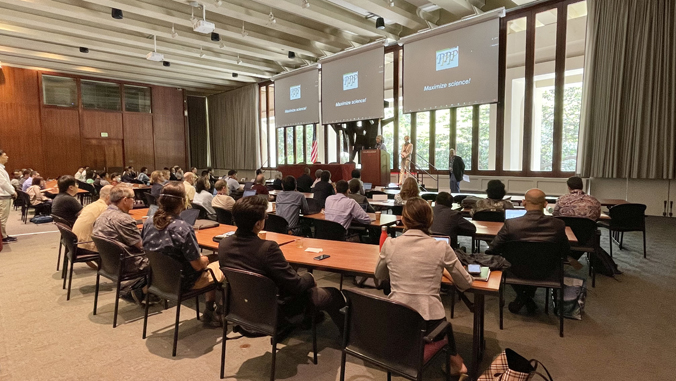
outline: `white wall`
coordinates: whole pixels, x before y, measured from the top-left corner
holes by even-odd
[[[676,180],[621,179],[593,178],[590,181],[590,193],[599,198],[611,198],[624,199],[630,202],[644,204],[647,206],[646,215],[662,216],[665,201],[676,201]]]

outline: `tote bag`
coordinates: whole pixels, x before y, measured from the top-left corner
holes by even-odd
[[[490,366],[478,379],[478,381],[527,381],[534,380],[536,376],[546,381],[554,381],[546,368],[538,360],[528,360],[521,356],[511,349],[507,348],[499,355],[494,359]],[[539,370],[540,366],[548,376],[546,378]]]

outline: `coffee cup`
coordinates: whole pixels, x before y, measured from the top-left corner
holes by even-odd
[[[375,214],[375,218],[376,220],[380,220],[382,212],[378,211],[376,211]]]
[[[267,232],[265,231],[260,231],[258,234],[259,238],[263,240],[267,240],[266,239]]]

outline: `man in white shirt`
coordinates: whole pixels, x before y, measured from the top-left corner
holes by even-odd
[[[189,202],[192,202],[196,193],[196,190],[194,186],[196,180],[196,176],[190,172],[184,175],[184,179],[183,183],[185,188],[186,194],[186,196]]]
[[[238,180],[237,179],[237,171],[233,169],[228,172],[228,177],[226,180],[229,189],[229,193],[232,195],[237,193],[239,191],[240,185]]]
[[[348,188],[349,188],[347,181],[341,180],[336,183],[336,194],[328,197],[325,203],[325,219],[331,221],[340,223],[346,230],[349,228],[353,220],[363,224],[370,224],[371,220],[369,216],[355,200],[347,197]]]
[[[8,236],[6,232],[6,227],[9,216],[11,205],[11,199],[16,199],[17,195],[15,188],[11,185],[11,181],[9,176],[5,169],[5,165],[8,161],[8,155],[4,150],[0,149],[0,221],[2,237],[2,243],[16,242],[17,238]]]

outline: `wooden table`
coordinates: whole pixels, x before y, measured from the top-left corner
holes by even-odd
[[[621,199],[600,199],[599,202],[600,202],[602,206],[611,207],[617,205],[626,204],[630,203],[628,201]]]
[[[477,229],[476,233],[473,235],[474,239],[486,240],[490,240],[494,238],[497,234],[504,224],[503,222],[481,221],[472,220],[471,222],[474,224]],[[572,231],[570,227],[566,226],[566,234],[568,239],[570,243],[578,243],[577,239]]]
[[[371,223],[367,226],[377,227],[388,226],[396,224],[398,220],[401,220],[401,216],[394,215],[390,214],[382,214],[379,220],[375,220],[375,213],[367,213],[371,219]],[[303,218],[325,220],[325,214],[323,212],[315,214],[300,216]],[[353,224],[363,226],[365,226],[355,221],[353,221]]]
[[[45,183],[45,188],[41,190],[41,192],[48,193],[53,194],[51,195],[56,195],[59,193],[57,180],[50,180]],[[81,194],[88,193],[88,191],[83,189],[79,189],[77,194]]]
[[[195,232],[198,243],[200,247],[215,251],[218,249],[219,242],[215,242],[213,238],[218,235],[237,230],[237,227],[231,225],[221,224],[217,227],[207,229],[197,230]],[[274,241],[281,246],[288,244],[299,238],[295,236],[271,232],[266,232],[266,240]]]

